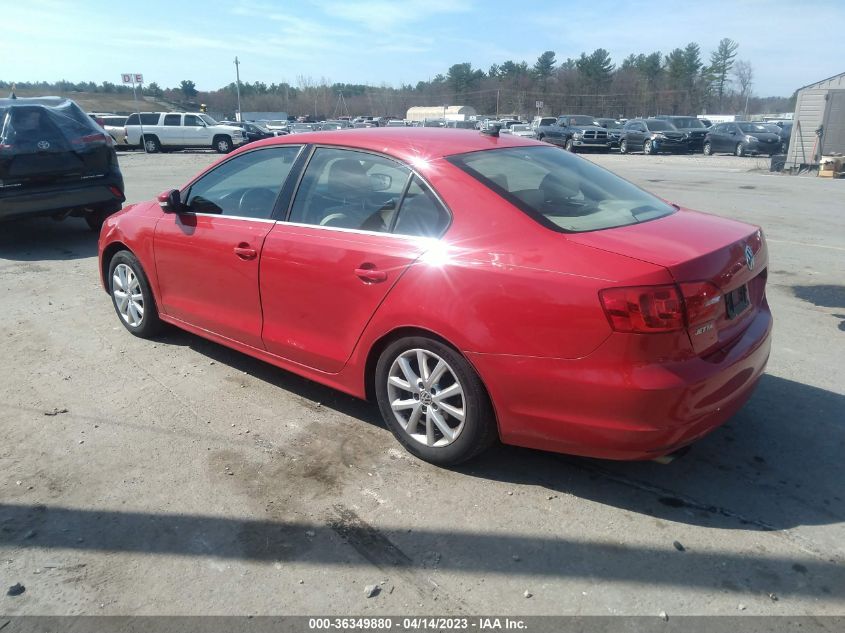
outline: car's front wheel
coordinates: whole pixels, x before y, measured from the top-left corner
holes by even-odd
[[[628,151],[627,145],[627,141],[624,139],[622,139],[619,146],[620,154],[626,154]]]
[[[571,138],[566,140],[565,145],[565,149],[570,152],[575,152],[575,147],[573,142]]]
[[[217,136],[214,141],[215,148],[217,152],[222,154],[226,154],[232,151],[233,146],[232,142],[230,138],[226,136]]]
[[[741,157],[745,156],[746,152],[746,149],[744,144],[739,142],[736,146],[735,150],[735,154],[737,157]]]
[[[646,140],[644,143],[643,150],[644,154],[650,155],[655,153],[654,148],[653,142],[650,140]]]
[[[711,156],[712,154],[712,147],[710,142],[705,142],[703,146],[703,154],[706,156]]]
[[[440,465],[451,465],[466,461],[489,447],[497,437],[494,415],[486,392],[477,374],[463,356],[443,342],[423,337],[407,337],[393,342],[382,353],[377,363],[375,375],[375,391],[381,413],[388,427],[407,450],[423,460]]]
[[[162,326],[148,280],[137,258],[130,251],[122,250],[113,256],[109,265],[109,289],[116,312],[121,322],[132,334],[144,338],[150,338],[160,331]]]

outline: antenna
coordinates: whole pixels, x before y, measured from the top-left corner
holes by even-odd
[[[343,91],[338,91],[338,99],[334,110],[333,117],[335,119],[342,115],[351,116],[348,108],[344,98]]]

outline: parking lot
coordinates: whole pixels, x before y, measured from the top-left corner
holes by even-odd
[[[132,337],[122,327],[98,279],[95,236],[81,219],[28,221],[3,226],[0,235],[0,285],[2,289],[0,405],[0,586],[26,585],[22,597],[0,596],[0,611],[9,614],[246,614],[367,613],[402,614],[711,614],[812,615],[845,614],[845,459],[845,281],[845,181],[768,174],[766,159],[728,157],[612,155],[585,156],[673,202],[763,226],[770,245],[768,295],[776,323],[769,367],[752,400],[737,416],[672,464],[605,462],[501,446],[456,469],[440,469],[407,455],[383,426],[376,408],[192,335],[171,329],[154,343]],[[129,203],[179,185],[219,157],[212,153],[127,154],[119,154]],[[381,592],[368,599],[364,587],[376,584]]]

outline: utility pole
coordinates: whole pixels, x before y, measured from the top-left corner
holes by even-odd
[[[498,120],[499,116],[499,107],[500,91],[501,90],[497,89],[496,94],[496,117]]]
[[[240,90],[239,67],[239,61],[236,55],[234,62],[236,69],[236,82],[237,104],[237,113],[236,120],[240,122],[241,120],[241,111]]]

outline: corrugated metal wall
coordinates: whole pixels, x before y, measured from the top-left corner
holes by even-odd
[[[824,154],[837,153],[845,153],[845,90],[834,90],[829,93],[827,109],[827,116],[824,125],[824,133],[823,146],[822,150]]]
[[[786,163],[787,167],[817,163],[821,152],[845,152],[845,108],[843,108],[840,93],[845,92],[845,72],[802,88],[798,93],[794,121]],[[823,147],[819,147],[816,131],[823,123],[825,127]]]
[[[798,93],[794,117],[794,121],[786,163],[787,167],[793,167],[801,164],[816,163],[818,159],[818,152],[816,131],[823,122],[826,104],[825,96],[828,90],[805,88]]]

